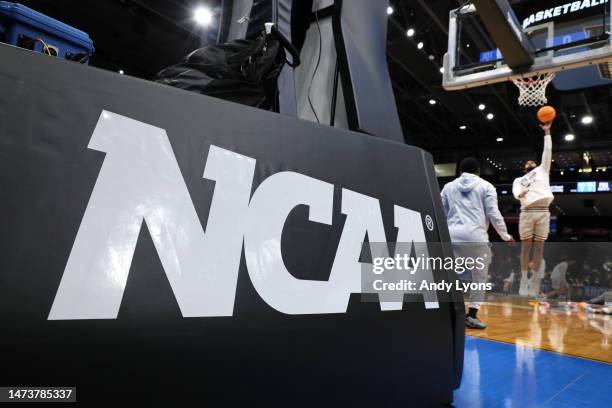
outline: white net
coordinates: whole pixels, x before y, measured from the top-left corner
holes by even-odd
[[[543,73],[541,74],[537,74],[533,76],[514,79],[512,81],[519,89],[520,92],[518,100],[519,105],[524,106],[531,106],[535,107],[547,104],[546,92],[547,86],[555,77],[555,73]]]

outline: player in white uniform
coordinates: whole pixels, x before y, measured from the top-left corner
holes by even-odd
[[[530,295],[537,297],[537,293],[528,293],[530,283],[527,276],[530,268],[533,273],[531,286],[537,289],[542,278],[541,264],[543,253],[544,243],[548,238],[550,226],[550,216],[549,207],[554,198],[550,187],[550,171],[552,156],[552,141],[550,133],[551,123],[540,125],[544,131],[544,147],[540,166],[532,160],[526,162],[524,169],[525,175],[514,180],[513,187],[513,196],[521,202],[521,210],[519,224],[520,238],[522,242],[521,255],[521,277],[519,289],[519,294],[523,296]],[[533,247],[533,255],[530,259],[532,249]]]

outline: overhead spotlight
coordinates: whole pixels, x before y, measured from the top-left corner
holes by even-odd
[[[392,6],[388,6],[387,9],[387,13],[388,15],[392,15],[394,11],[393,7]]]
[[[592,116],[588,115],[582,117],[581,122],[586,125],[587,124],[591,124],[593,121],[594,120]]]
[[[210,24],[212,20],[212,14],[211,10],[206,7],[202,6],[200,6],[195,9],[193,16],[194,20],[197,24],[202,26],[206,26]]]
[[[504,139],[501,137],[499,137],[495,140],[498,142],[503,142]]]
[[[575,135],[570,133],[571,134],[566,134],[564,138],[566,140],[564,141],[570,142],[575,140]]]
[[[409,37],[413,37],[415,33],[415,30],[412,28],[411,28],[407,30],[407,36]]]
[[[436,100],[432,99],[430,99],[429,102],[430,105],[434,105],[438,102]]]
[[[424,43],[422,41],[418,43],[417,46],[418,49],[422,49],[424,47]]]
[[[444,67],[440,67],[439,71],[441,71],[439,72],[443,74],[444,72]]]
[[[494,114],[492,113],[488,113],[486,117],[488,120],[492,120],[494,118]]]
[[[119,71],[118,69],[118,73],[122,75],[124,74],[124,70],[120,69]]]
[[[462,125],[458,128],[460,128],[460,130],[466,130],[467,128],[467,126],[466,125]]]
[[[482,111],[486,109],[486,105],[484,104],[479,104],[478,107],[478,109]]]

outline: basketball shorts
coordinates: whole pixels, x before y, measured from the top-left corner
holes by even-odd
[[[546,241],[550,231],[550,213],[548,209],[542,210],[522,209],[520,213],[519,224],[519,232],[521,240],[527,240],[532,239],[536,241]]]

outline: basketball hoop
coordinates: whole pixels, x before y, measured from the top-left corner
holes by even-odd
[[[547,86],[555,77],[555,73],[539,73],[530,77],[524,77],[511,80],[519,89],[520,92],[518,100],[519,105],[524,106],[530,106],[535,107],[547,104],[546,91]]]

